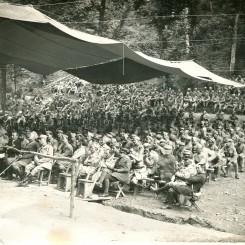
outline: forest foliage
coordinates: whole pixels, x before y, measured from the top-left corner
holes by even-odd
[[[73,0],[9,0],[10,3],[25,4],[30,4],[44,14],[74,29],[89,33],[122,41],[129,47],[136,51],[140,51],[151,56],[168,60],[186,60],[191,59],[213,72],[224,77],[231,79],[238,75],[245,76],[245,8],[242,0],[121,0],[83,0],[79,1]],[[236,43],[234,70],[230,71],[232,44]],[[238,14],[237,30],[237,34],[234,33],[235,19]]]

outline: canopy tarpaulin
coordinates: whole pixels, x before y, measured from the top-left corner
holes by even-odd
[[[15,5],[4,3],[0,3],[0,65],[11,64],[17,64],[33,72],[45,75],[50,74],[59,70],[64,70],[80,78],[92,83],[105,84],[113,83],[120,84],[136,82],[142,81],[167,74],[171,74],[195,78],[199,80],[213,82],[240,87],[244,85],[225,79],[210,72],[193,61],[167,61],[150,57],[142,53],[133,51],[121,42],[114,40],[84,33],[69,28],[48,17],[30,6]]]

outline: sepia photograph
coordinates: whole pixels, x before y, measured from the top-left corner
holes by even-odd
[[[126,244],[207,243],[245,243],[245,5],[243,0],[0,0],[0,245],[35,245]]]

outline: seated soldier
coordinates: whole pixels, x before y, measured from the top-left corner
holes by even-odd
[[[210,102],[210,97],[208,93],[204,93],[202,100],[203,106],[206,110],[207,109]]]
[[[11,140],[10,140],[8,145],[11,146],[11,148],[8,148],[7,151],[7,157],[6,168],[8,167],[10,168],[6,171],[6,173],[7,177],[4,179],[8,179],[10,180],[14,177],[12,176],[13,168],[11,167],[9,167],[15,161],[17,156],[19,155],[18,151],[14,150],[16,149],[19,150],[21,149],[21,141],[20,141],[18,133],[15,131],[13,131],[12,134]],[[12,146],[15,149],[10,149],[12,148]]]
[[[192,96],[192,109],[195,113],[197,111],[198,101],[198,97],[199,96],[196,95]]]
[[[86,159],[84,160],[83,165],[80,166],[79,171],[78,178],[87,176],[87,174],[93,175],[98,167],[100,166],[103,155],[100,154],[100,147],[97,143],[91,142],[93,143],[89,143],[87,150]]]
[[[160,180],[168,182],[171,181],[172,178],[176,171],[177,163],[177,161],[174,155],[172,155],[172,146],[166,144],[164,147],[157,146],[157,151],[159,158],[158,163],[157,161],[158,168],[158,172]]]
[[[225,110],[230,107],[231,108],[233,109],[232,98],[230,94],[226,94],[225,97],[225,101],[224,105],[222,109],[222,110],[226,111]]]
[[[18,155],[17,161],[13,163],[12,167],[17,176],[19,176],[21,180],[24,179],[25,175],[25,167],[29,164],[34,160],[34,154],[26,152],[27,153],[25,153]],[[23,150],[28,151],[37,152],[39,147],[38,143],[36,141],[36,133],[34,132],[29,132],[28,131],[27,138],[30,141],[24,146],[20,148]]]
[[[132,191],[137,184],[138,186],[138,182],[143,182],[144,187],[146,183],[144,179],[148,178],[147,177],[147,170],[143,160],[144,159],[144,155],[140,150],[139,146],[136,146],[130,149],[130,154],[128,155],[130,158],[132,162],[132,166],[131,169],[133,173],[132,172],[130,190]],[[142,191],[142,190],[143,189],[139,190]]]
[[[195,154],[194,152],[193,158],[196,165],[199,165],[204,171],[209,165],[209,158],[213,158],[213,157],[215,153],[209,149],[200,144],[196,144],[194,148]]]
[[[219,94],[218,109],[219,111],[223,110],[226,100],[226,98],[224,94]]]
[[[3,171],[6,164],[6,157],[5,153],[6,149],[5,146],[7,145],[8,141],[8,137],[6,137],[5,133],[6,131],[2,128],[1,127],[1,123],[0,125],[0,169],[1,173]],[[4,130],[1,130],[2,129]]]
[[[234,146],[233,141],[232,139],[228,139],[226,144],[225,144],[221,150],[221,153],[224,154],[225,157],[224,160],[226,164],[226,165],[221,167],[221,169],[224,173],[224,177],[228,177],[229,171],[232,164],[234,166],[235,174],[235,178],[238,179],[239,179],[238,172],[238,168],[237,159],[238,155],[235,147]],[[226,170],[225,168],[226,166]]]
[[[219,107],[219,95],[216,93],[215,93],[212,100],[213,106],[213,113],[215,113]]]
[[[244,138],[239,138],[238,142],[235,146],[236,150],[237,150],[238,156],[237,160],[238,162],[239,172],[244,172],[244,163],[245,153],[245,149]]]
[[[217,122],[217,126],[221,125],[222,123],[222,121],[223,123],[225,119],[225,115],[223,111],[218,111],[216,114],[216,118],[215,119]]]
[[[144,143],[144,163],[146,166],[147,171],[147,175],[150,177],[152,177],[157,170],[157,163],[159,159],[158,154],[154,149],[154,148],[151,144],[147,143]]]
[[[62,157],[71,157],[73,154],[73,148],[70,143],[69,145],[68,138],[68,136],[64,134],[62,136],[62,141],[61,146],[58,152],[56,152],[55,156]],[[65,172],[65,171],[69,165],[69,163],[62,161],[57,161],[56,163],[58,166],[58,172]]]
[[[233,111],[229,118],[229,119],[233,126],[234,124],[235,126],[235,124],[238,120],[238,116],[236,115],[234,111]]]
[[[220,172],[222,164],[222,156],[218,150],[213,157],[209,159],[209,167],[214,169],[214,177],[213,181],[218,181],[220,176]]]
[[[58,142],[55,138],[54,140],[53,133],[50,131],[46,131],[48,145],[49,143],[53,148],[54,154],[55,154],[58,148]]]
[[[114,156],[114,151],[110,149],[109,149],[107,150],[106,150],[102,159],[101,166],[102,166],[102,170],[101,175],[97,182],[96,181],[96,186],[102,188],[102,184],[106,175],[112,173],[112,171],[118,158]]]
[[[190,104],[190,102],[192,99],[192,98],[189,94],[189,92],[187,92],[183,99],[183,108],[184,110],[188,108]]]
[[[127,154],[129,153],[128,149],[124,148],[123,147],[120,151],[120,157],[115,164],[114,168],[110,170],[112,171],[110,172],[104,172],[103,175],[101,175],[99,184],[100,183],[104,183],[104,192],[100,196],[104,197],[108,197],[109,195],[109,190],[110,182],[114,182],[119,181],[123,183],[128,183],[130,178],[129,172],[130,172],[132,162]]]
[[[24,180],[19,183],[19,184],[24,186],[28,186],[28,184],[32,182],[32,178],[42,170],[46,170],[46,169],[51,171],[53,163],[53,160],[49,158],[46,158],[42,156],[35,155],[34,157],[34,161],[33,161],[29,164],[26,166],[25,170],[27,174]],[[38,152],[41,154],[49,156],[53,156],[53,148],[51,145],[47,144],[47,136],[45,135],[40,135],[39,138],[39,142],[41,146]]]
[[[166,185],[160,188],[156,188],[152,187],[151,188],[154,192],[159,193],[165,191],[170,191],[171,194],[168,197],[168,206],[165,208],[172,208],[173,201],[175,196],[181,194],[187,196],[192,196],[194,191],[199,191],[200,189],[200,182],[204,183],[206,179],[206,175],[202,176],[201,181],[193,181],[198,183],[193,189],[188,179],[192,180],[192,179],[196,174],[197,176],[197,170],[194,162],[191,156],[191,152],[187,150],[186,149],[183,153],[183,160],[178,168],[177,172],[175,174],[175,181],[168,182]]]

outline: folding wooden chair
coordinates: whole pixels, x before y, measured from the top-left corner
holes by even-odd
[[[126,196],[124,192],[123,193],[123,188],[125,184],[119,181],[114,181],[116,182],[112,182],[111,181],[110,186],[114,188],[115,189],[109,189],[109,192],[113,194],[116,194],[116,198],[117,200],[120,196],[124,197]]]
[[[180,196],[179,194],[179,199],[180,205],[182,205],[186,203],[186,201],[188,201],[192,204],[191,205],[190,207],[194,206],[198,211],[202,211],[201,210],[197,204],[196,205],[196,201],[200,200],[200,199],[202,195],[202,193],[200,192],[196,193],[192,193],[194,194],[191,196],[185,196],[181,194]]]
[[[42,186],[43,183],[47,183],[45,184],[49,185],[51,176],[51,170],[47,169],[43,170],[42,169],[39,173],[38,180],[39,178],[39,186]],[[45,172],[48,172],[48,176],[47,180],[44,180],[44,176]]]

